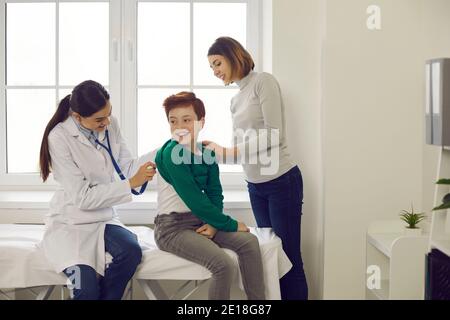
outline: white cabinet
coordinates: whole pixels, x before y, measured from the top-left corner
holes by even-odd
[[[431,224],[429,240],[429,248],[430,253],[433,249],[437,249],[449,257],[450,255],[450,216],[448,208],[442,210],[432,211],[431,220]],[[427,292],[427,299],[449,299],[448,287],[449,276],[448,271],[440,265],[438,264],[434,258],[435,262],[427,261],[428,267],[433,270],[426,275],[427,282],[429,286]],[[441,147],[437,173],[437,180],[444,179],[450,179],[450,149],[447,147]],[[434,198],[434,207],[438,206],[442,204],[443,197],[448,193],[450,193],[450,185],[441,185],[436,184]],[[435,266],[430,266],[432,262]]]
[[[374,222],[368,227],[366,242],[366,269],[367,273],[366,294],[366,299],[424,299],[425,267],[425,256],[428,250],[428,239],[429,235],[425,232],[419,236],[412,236],[404,234],[405,223],[399,219],[395,220],[383,220]]]
[[[437,248],[448,256],[450,256],[450,217],[449,210],[438,210],[436,211],[432,211],[431,227],[429,249]],[[440,152],[438,167],[437,179],[450,179],[450,149],[443,147]],[[435,191],[434,206],[440,205],[444,196],[448,193],[450,193],[450,185],[435,185]]]

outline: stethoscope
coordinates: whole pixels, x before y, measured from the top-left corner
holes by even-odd
[[[107,128],[105,131],[108,147],[103,144],[99,142],[98,138],[95,139],[95,142],[106,150],[110,156],[111,159],[114,167],[121,180],[125,180],[126,178],[123,174],[121,170],[113,156],[109,138],[109,133]],[[140,191],[139,192],[131,188],[131,192],[135,195],[140,195],[145,191],[148,182],[145,182],[141,187]]]

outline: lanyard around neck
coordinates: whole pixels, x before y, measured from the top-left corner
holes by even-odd
[[[112,161],[114,167],[121,180],[125,180],[126,178],[123,174],[120,168],[115,160],[113,155],[112,152],[110,143],[108,129],[106,129],[105,132],[106,137],[108,146],[103,145],[105,144],[100,143],[98,139],[96,138],[95,142],[105,149],[108,153],[109,154]],[[131,192],[135,195],[140,195],[145,191],[148,182],[145,182],[141,187],[141,188],[139,192],[131,188]]]

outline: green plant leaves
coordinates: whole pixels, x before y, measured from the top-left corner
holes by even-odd
[[[450,193],[449,193],[445,195],[442,200],[442,203],[449,203],[450,201]]]
[[[450,201],[448,201],[449,199],[450,194],[447,194],[443,199],[443,203],[440,205],[432,209],[432,211],[447,209],[449,209],[450,207]],[[440,179],[435,183],[437,184],[446,185],[450,185],[450,179]]]
[[[426,217],[422,212],[418,213],[414,213],[413,207],[411,211],[411,212],[405,211],[407,210],[402,210],[400,216],[402,221],[406,222],[408,224],[408,228],[416,228],[416,225]]]
[[[450,208],[450,202],[446,202],[448,203],[444,203],[432,209],[433,211],[438,210],[446,209]]]

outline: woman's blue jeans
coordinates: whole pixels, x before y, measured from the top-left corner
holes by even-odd
[[[293,265],[291,269],[280,281],[281,296],[283,300],[308,300],[308,288],[301,255],[301,221],[303,198],[303,185],[301,173],[299,168],[296,166],[276,179],[262,183],[252,183],[248,182],[248,189],[252,208],[258,227],[271,227],[277,235],[281,238],[283,248]]]
[[[85,265],[79,265],[68,268],[63,271],[69,277],[70,277],[74,286],[73,295],[73,300],[120,300],[124,293],[126,286],[133,275],[142,258],[142,251],[137,241],[137,237],[130,231],[120,226],[107,224],[105,227],[104,240],[105,238],[105,249],[113,258],[112,262],[105,271],[104,277],[98,277],[96,271],[92,267]],[[74,272],[79,272],[78,284],[75,281]]]

